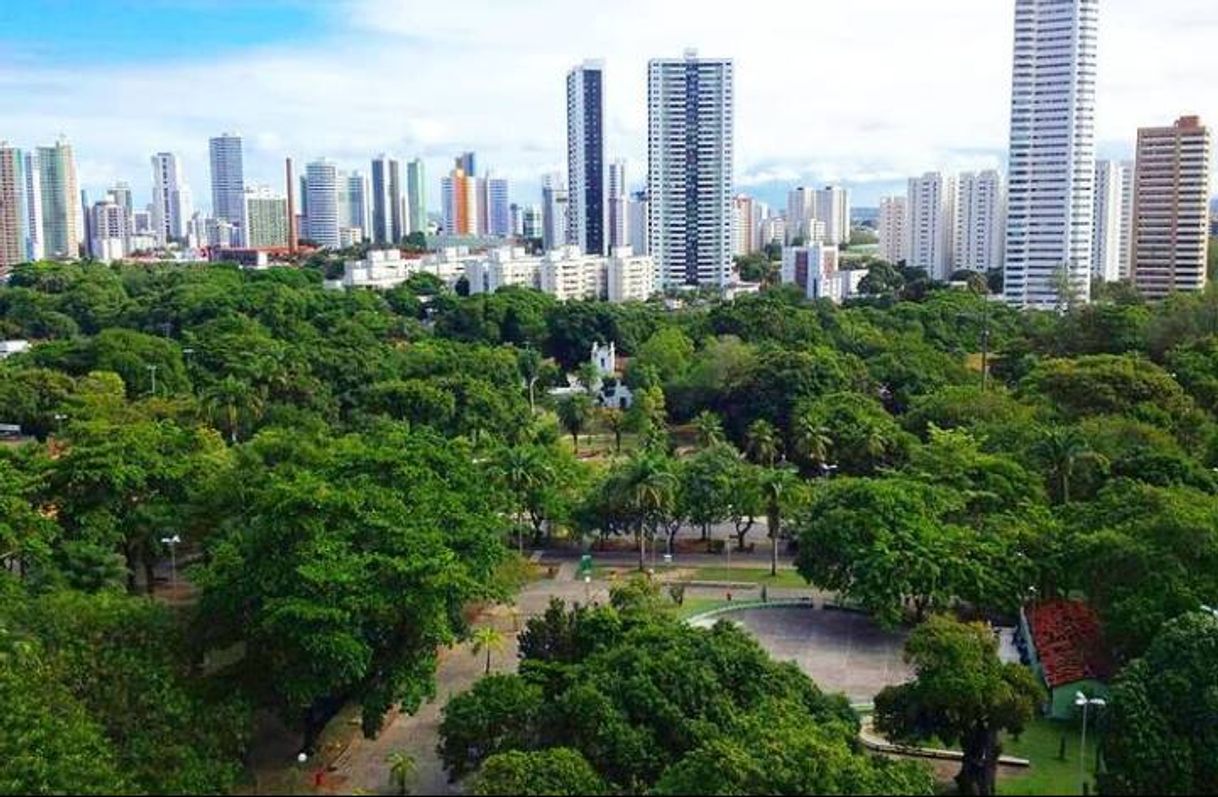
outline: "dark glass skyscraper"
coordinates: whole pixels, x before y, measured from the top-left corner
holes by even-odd
[[[605,254],[606,246],[605,167],[603,130],[604,102],[603,63],[590,61],[570,71],[567,80],[568,121],[568,173],[569,177],[568,240],[577,245],[587,254]]]

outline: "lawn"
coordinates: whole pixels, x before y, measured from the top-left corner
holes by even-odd
[[[780,568],[777,576],[771,576],[768,568],[744,568],[704,567],[693,570],[693,576],[688,580],[697,581],[730,582],[748,583],[768,586],[774,588],[808,588],[808,584],[795,570]]]
[[[1029,759],[1034,765],[1022,775],[1001,779],[997,787],[1000,794],[1047,795],[1077,795],[1082,793],[1079,775],[1079,751],[1082,731],[1077,724],[1064,723],[1042,718],[1035,721],[1018,740],[1009,737],[1004,744],[1004,754]],[[1096,737],[1089,734],[1087,747],[1088,773],[1093,785],[1092,792],[1095,793],[1094,776],[1096,749]],[[1066,761],[1059,760],[1060,746],[1063,733],[1066,738]]]

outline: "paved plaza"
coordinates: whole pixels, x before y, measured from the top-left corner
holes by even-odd
[[[724,615],[722,619],[737,623],[754,635],[765,649],[778,661],[793,661],[826,692],[842,692],[855,704],[870,702],[883,688],[911,680],[914,672],[901,660],[905,633],[882,630],[866,616],[849,612],[807,607],[776,607],[745,610]]]

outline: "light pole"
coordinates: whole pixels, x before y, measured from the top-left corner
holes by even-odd
[[[1106,701],[1099,698],[1087,698],[1082,692],[1078,692],[1075,701],[1076,706],[1081,708],[1083,712],[1083,719],[1080,758],[1080,780],[1083,793],[1088,794],[1088,783],[1086,773],[1086,762],[1087,754],[1086,747],[1087,729],[1089,714],[1089,709],[1093,707],[1097,709],[1106,707]]]
[[[171,537],[165,537],[160,540],[162,544],[168,546],[171,554],[171,590],[176,593],[176,546],[182,542],[180,536],[175,534]]]
[[[158,367],[156,364],[146,366],[151,375],[151,393],[154,397],[157,391],[156,388],[156,374]]]
[[[590,586],[592,578],[590,574],[586,574],[584,577],[585,591],[586,604],[591,604],[590,595]]]

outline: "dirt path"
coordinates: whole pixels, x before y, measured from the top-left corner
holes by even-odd
[[[485,657],[472,655],[469,645],[461,645],[453,649],[442,651],[437,668],[437,699],[423,706],[415,715],[396,715],[376,740],[356,739],[337,763],[337,769],[327,777],[327,789],[337,793],[393,794],[386,758],[393,752],[405,752],[413,756],[418,770],[410,788],[413,794],[460,794],[459,786],[449,783],[436,750],[441,710],[451,697],[470,688],[485,673]],[[492,625],[505,633],[507,644],[504,650],[493,655],[492,670],[496,672],[514,672],[517,666],[518,650],[513,624],[521,626],[528,618],[543,613],[551,597],[580,602],[585,601],[585,587],[582,583],[546,580],[529,585],[520,595],[517,602],[520,614],[515,619],[507,607],[500,607],[480,619],[479,625]],[[608,584],[593,584],[592,591],[593,600],[606,600]]]

